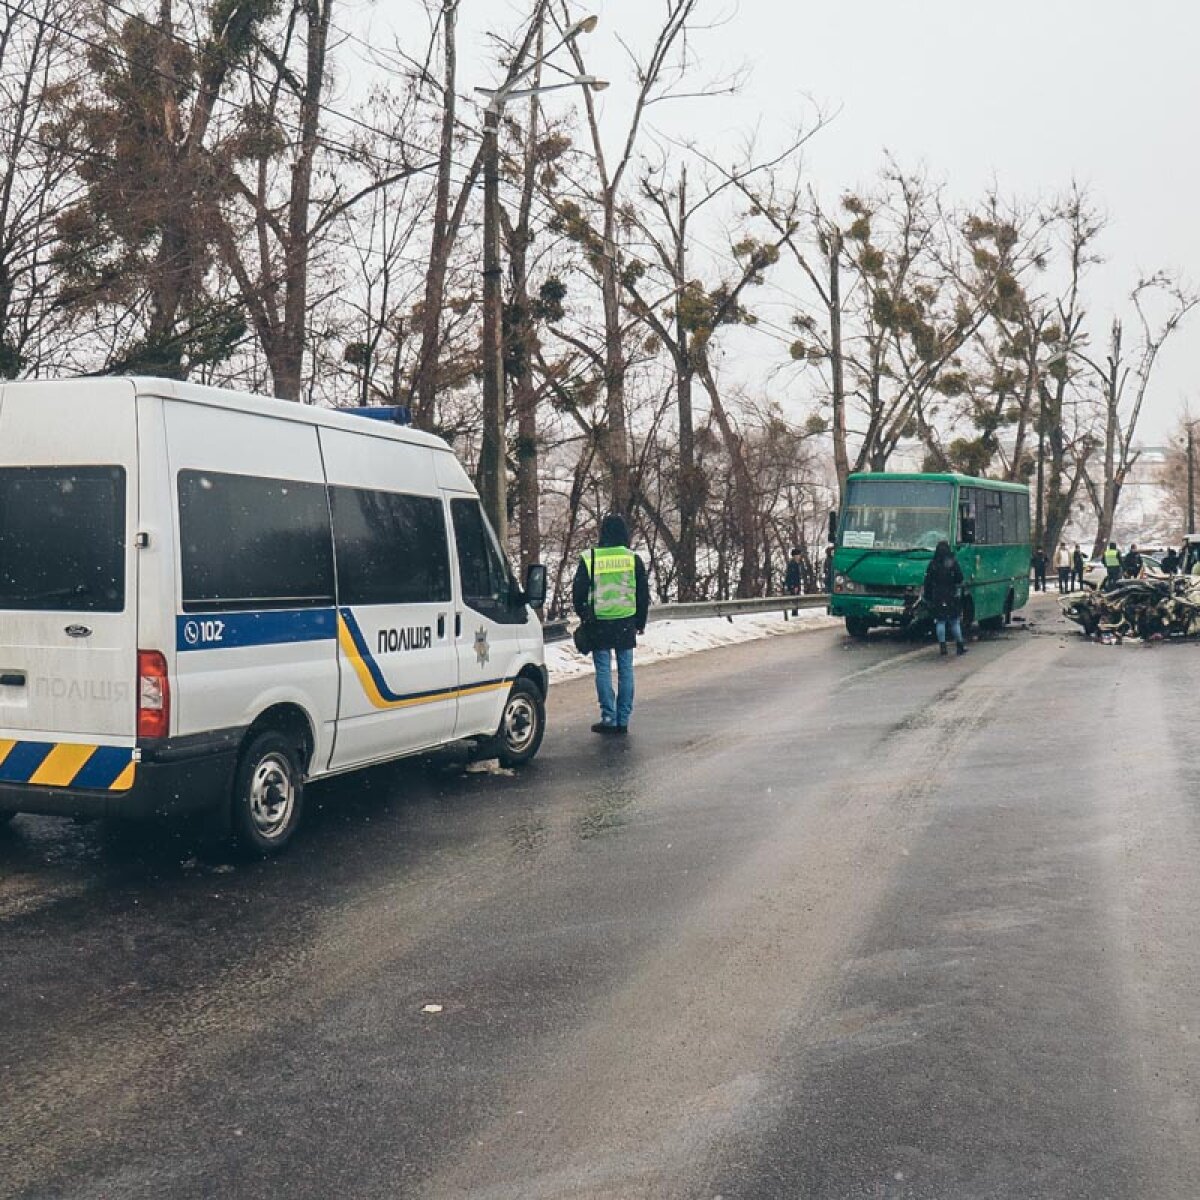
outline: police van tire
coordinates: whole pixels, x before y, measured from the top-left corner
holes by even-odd
[[[540,691],[530,680],[519,678],[514,682],[506,700],[495,740],[497,755],[500,765],[507,768],[520,766],[530,761],[538,753],[545,730],[545,705]]]
[[[14,811],[2,811],[0,814],[0,827],[7,825],[18,814]]]
[[[246,746],[240,758],[235,776],[231,806],[231,831],[236,848],[247,855],[261,857],[277,853],[287,845],[299,824],[303,806],[304,780],[299,751],[290,738],[280,732],[269,730],[258,734]]]

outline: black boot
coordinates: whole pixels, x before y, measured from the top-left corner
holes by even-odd
[[[941,656],[946,656],[948,653],[947,645],[944,641],[939,644],[939,652]]]
[[[967,649],[965,645],[961,640],[956,645],[956,653],[960,656],[967,653]]]

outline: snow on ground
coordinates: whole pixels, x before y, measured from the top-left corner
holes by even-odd
[[[752,614],[735,616],[731,621],[724,618],[699,618],[651,622],[638,642],[635,662],[639,665],[741,642],[820,628],[842,628],[842,619],[828,616],[823,609],[800,609],[798,616],[787,619],[775,614]],[[546,663],[553,682],[592,673],[591,657],[579,655],[570,639],[546,645]]]

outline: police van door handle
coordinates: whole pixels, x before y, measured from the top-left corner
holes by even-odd
[[[445,614],[439,614],[437,620],[437,637],[440,639],[444,638],[445,634],[446,622]]]
[[[456,638],[461,636],[462,626],[462,613],[455,613],[455,636]]]
[[[4,672],[0,674],[0,686],[6,686],[23,687],[26,683],[26,675],[22,672]]]

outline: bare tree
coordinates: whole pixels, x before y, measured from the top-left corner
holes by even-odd
[[[72,341],[69,324],[57,300],[62,267],[56,225],[71,204],[78,202],[81,189],[75,171],[80,155],[47,135],[46,124],[52,118],[52,97],[71,88],[78,73],[78,55],[65,32],[70,10],[68,4],[13,0],[0,19],[0,95],[6,115],[0,134],[0,378],[34,375],[63,364],[66,344]]]
[[[560,211],[577,240],[587,248],[589,262],[597,276],[603,313],[604,341],[605,420],[601,442],[602,456],[609,475],[612,507],[628,513],[633,501],[626,388],[628,363],[623,327],[622,271],[626,265],[621,252],[620,216],[625,177],[633,159],[648,108],[671,97],[688,68],[684,37],[700,0],[666,0],[665,14],[649,53],[641,60],[626,46],[636,81],[630,118],[620,141],[620,150],[612,160],[606,152],[593,94],[585,89],[586,116],[596,179],[587,199],[597,209],[595,221],[577,205],[562,205]],[[575,41],[569,46],[580,74],[587,73],[582,51]],[[565,2],[562,15],[564,24],[570,24]]]
[[[1110,329],[1107,353],[1102,361],[1079,352],[1093,372],[1098,383],[1103,419],[1103,477],[1100,487],[1089,486],[1099,519],[1093,555],[1099,555],[1110,537],[1123,485],[1139,454],[1133,441],[1158,354],[1166,340],[1176,331],[1184,317],[1200,303],[1200,295],[1182,285],[1173,275],[1161,272],[1138,281],[1129,297],[1136,315],[1139,337],[1132,352],[1126,343],[1124,325],[1120,318],[1114,319]],[[1157,300],[1158,313],[1152,316],[1147,307]]]

